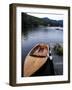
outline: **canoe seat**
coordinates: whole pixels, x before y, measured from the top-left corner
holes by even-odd
[[[44,46],[38,45],[40,46],[38,46],[32,50],[32,51],[30,55],[33,56],[42,57],[46,57],[48,53],[48,48]]]

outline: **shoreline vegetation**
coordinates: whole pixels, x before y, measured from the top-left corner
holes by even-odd
[[[55,53],[56,54],[60,56],[63,56],[63,46],[61,46],[58,42],[56,45],[55,44],[53,49]]]
[[[40,18],[38,17],[32,16],[26,13],[22,13],[22,32],[23,32],[28,29],[32,28],[41,27],[45,27],[46,28],[47,26],[47,29],[54,29],[59,30],[63,30],[63,20],[56,20],[50,19],[47,17]]]

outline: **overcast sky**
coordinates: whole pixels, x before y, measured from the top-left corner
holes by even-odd
[[[42,18],[47,17],[54,20],[63,20],[63,15],[61,14],[47,13],[43,14],[45,13],[27,13],[27,14],[37,17]]]

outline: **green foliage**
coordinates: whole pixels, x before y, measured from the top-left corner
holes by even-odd
[[[53,49],[54,49],[55,53],[60,56],[64,55],[63,54],[63,48],[60,44],[56,44]]]
[[[61,19],[60,21],[52,20],[48,18],[40,18],[26,14],[27,13],[22,13],[22,30],[30,28],[37,27],[41,25],[44,26],[49,26],[47,25],[52,26],[63,26],[63,21]]]

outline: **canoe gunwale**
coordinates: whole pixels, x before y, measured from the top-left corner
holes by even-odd
[[[36,55],[32,55],[31,52],[40,44],[36,44],[30,51],[28,54],[28,55],[33,56],[34,56]],[[38,57],[44,57],[49,56],[49,54],[48,52],[46,56],[37,56]],[[48,50],[49,53],[49,47],[46,43],[45,45]]]

